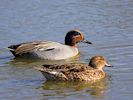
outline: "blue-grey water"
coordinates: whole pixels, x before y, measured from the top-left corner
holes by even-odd
[[[63,100],[61,99],[68,100],[132,100],[133,98],[133,38],[133,0],[54,0],[4,0],[0,0],[0,100]],[[59,42],[64,44],[64,37],[67,31],[74,28],[79,28],[84,34],[86,39],[90,40],[94,44],[92,45],[79,44],[78,47],[80,51],[80,57],[73,60],[52,62],[50,61],[23,59],[14,59],[13,55],[8,51],[7,47],[12,44],[16,44],[22,42],[37,40],[50,40]],[[81,62],[88,63],[88,59],[95,55],[103,55],[108,61],[108,62],[114,66],[113,68],[105,68],[108,77],[94,84],[89,84],[73,82],[50,82],[46,81],[42,75],[33,67],[38,66],[44,63],[58,63]]]

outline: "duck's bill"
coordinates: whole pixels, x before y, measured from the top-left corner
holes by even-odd
[[[89,41],[84,39],[85,40],[80,41],[83,43],[91,44],[93,43]]]
[[[108,67],[113,67],[113,66],[107,63],[106,64],[105,66]]]

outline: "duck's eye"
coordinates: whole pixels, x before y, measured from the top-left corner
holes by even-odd
[[[73,32],[73,34],[71,35],[76,36],[81,34],[78,32]]]

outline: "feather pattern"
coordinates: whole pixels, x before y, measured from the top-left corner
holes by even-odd
[[[105,73],[101,70],[98,70],[91,67],[85,64],[79,63],[81,64],[70,63],[72,64],[58,65],[49,65],[49,68],[47,65],[43,65],[43,67],[36,67],[36,69],[42,72],[42,74],[47,78],[45,79],[52,80],[60,80],[67,81],[65,80],[70,81],[74,80],[85,81],[92,81],[92,80],[94,81],[105,77]],[[52,74],[50,73],[52,72],[56,72],[56,74]],[[52,77],[50,76],[52,75]],[[48,67],[45,67],[46,66]]]
[[[105,59],[101,56],[95,56],[91,58],[90,61],[89,65],[88,65],[81,63],[73,63],[61,65],[44,65],[40,67],[36,67],[36,69],[40,71],[47,80],[52,80],[69,81],[77,80],[80,81],[96,81],[105,77],[105,72],[103,71],[103,67],[106,66],[110,66],[110,65],[106,63]]]

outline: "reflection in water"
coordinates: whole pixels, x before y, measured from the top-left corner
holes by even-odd
[[[1,0],[0,5],[0,13],[1,11],[0,20],[0,71],[0,99],[3,100],[52,100],[59,100],[53,97],[55,96],[62,97],[61,100],[67,97],[67,100],[95,100],[95,97],[100,97],[96,99],[109,100],[132,100],[133,96],[133,88],[131,88],[133,84],[133,49],[133,0],[56,0],[54,3],[49,0]],[[105,56],[115,67],[113,69],[109,69],[108,72],[111,73],[113,80],[111,85],[109,80],[103,80],[97,83],[91,84],[77,83],[73,83],[47,82],[42,85],[38,90],[33,88],[40,86],[43,81],[42,80],[38,82],[42,76],[39,72],[33,69],[34,66],[38,66],[46,63],[51,64],[56,62],[43,61],[39,60],[17,59],[12,59],[13,57],[7,49],[3,49],[11,44],[20,43],[25,41],[42,40],[50,40],[57,41],[63,43],[64,36],[66,31],[73,28],[80,28],[84,33],[86,38],[91,40],[94,44],[91,46],[85,46],[85,47],[78,45],[81,52],[80,61],[88,62],[88,57],[98,54]],[[63,63],[70,62],[72,61],[59,61],[56,63]],[[73,61],[76,62],[77,59]]]
[[[110,79],[109,78],[111,77],[107,77],[104,79],[100,80],[96,82],[89,83],[85,82],[64,82],[50,81],[46,81],[40,88],[44,90],[45,90],[43,96],[44,94],[44,98],[46,96],[50,98],[52,96],[57,96],[57,98],[60,97],[68,96],[73,95],[80,95],[82,91],[83,92],[87,94],[89,94],[94,97],[103,98],[109,83],[110,83]]]

